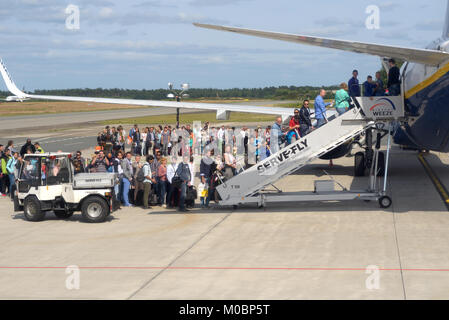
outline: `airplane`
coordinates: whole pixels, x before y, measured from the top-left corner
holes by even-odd
[[[29,98],[27,98],[16,96],[9,96],[3,101],[10,102],[22,102],[26,100],[29,100]]]
[[[449,0],[448,2],[442,37],[432,42],[424,49],[368,43],[311,36],[272,32],[207,24],[193,23],[198,27],[296,43],[377,56],[383,61],[387,58],[396,58],[406,61],[401,68],[401,76],[406,114],[405,120],[397,124],[393,139],[396,144],[418,150],[429,150],[441,152],[449,152],[449,92],[448,88],[449,78]],[[187,108],[217,111],[217,120],[224,120],[229,119],[230,112],[242,112],[264,114],[270,114],[282,117],[283,121],[287,121],[295,109],[287,108],[254,106],[250,105],[218,104],[203,104],[169,101],[98,98],[59,96],[35,95],[22,92],[15,85],[2,60],[0,58],[0,71],[9,91],[19,98],[118,104],[177,108]],[[346,154],[350,149],[350,144],[346,144],[329,153],[327,158],[337,158]],[[365,139],[365,145],[366,167],[372,158],[372,139]]]

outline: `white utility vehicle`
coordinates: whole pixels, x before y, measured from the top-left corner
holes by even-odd
[[[23,211],[26,219],[30,221],[40,221],[45,218],[46,212],[53,211],[58,218],[67,219],[71,217],[74,211],[81,211],[85,220],[89,222],[103,222],[120,205],[115,196],[114,188],[118,183],[118,176],[113,173],[81,173],[74,175],[73,167],[70,153],[47,153],[43,154],[25,154],[19,173],[19,178],[17,184],[17,190],[14,201],[16,211]]]

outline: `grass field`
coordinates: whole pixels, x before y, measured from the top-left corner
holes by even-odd
[[[185,113],[180,115],[180,124],[191,124],[195,121],[207,122],[214,123],[237,122],[274,122],[275,116],[271,115],[251,114],[248,113],[232,112],[229,120],[216,120],[216,112],[196,112],[194,113]],[[176,114],[171,115],[163,115],[143,117],[138,117],[114,120],[102,121],[101,124],[105,125],[134,124],[157,125],[161,124],[168,125],[172,125],[176,124]]]
[[[100,111],[109,110],[126,109],[145,108],[149,108],[144,106],[138,106],[120,105],[96,103],[72,102],[65,102],[53,101],[49,102],[41,101],[26,101],[24,102],[16,102],[0,103],[0,116],[10,116],[31,115],[48,114],[59,113],[82,112]]]

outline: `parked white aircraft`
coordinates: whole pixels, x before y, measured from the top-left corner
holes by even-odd
[[[26,100],[29,100],[29,98],[26,98],[18,96],[9,96],[3,101],[10,102],[22,102]]]

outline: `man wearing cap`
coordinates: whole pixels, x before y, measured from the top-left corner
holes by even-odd
[[[349,81],[348,82],[349,95],[352,96],[359,97],[361,96],[361,92],[358,77],[358,72],[357,70],[353,70],[353,75]]]

